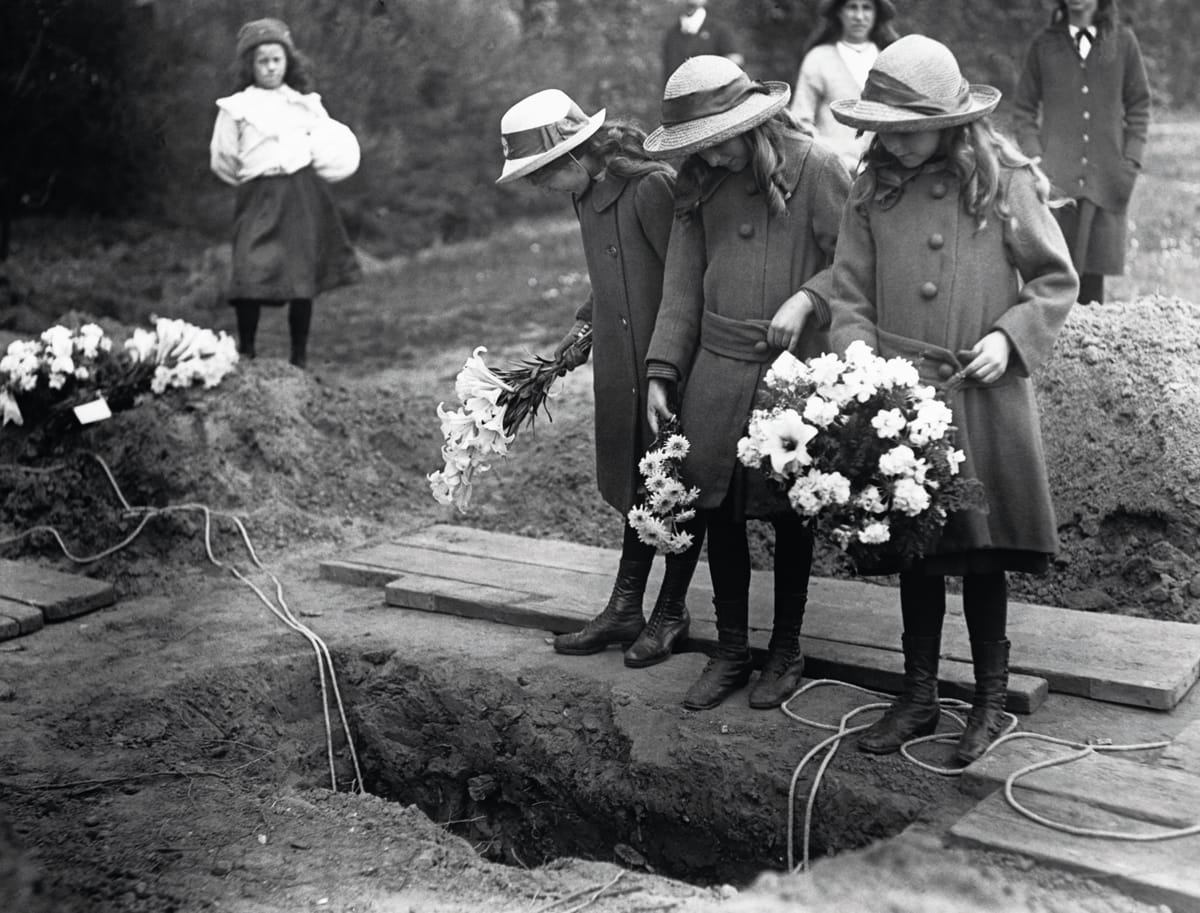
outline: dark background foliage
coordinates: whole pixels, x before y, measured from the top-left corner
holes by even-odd
[[[535,212],[549,203],[540,195],[493,186],[499,167],[498,121],[507,106],[526,93],[553,85],[567,90],[589,111],[599,108],[654,126],[661,87],[658,43],[676,7],[662,0],[34,0],[0,2],[0,258],[5,253],[11,221],[35,212],[133,215],[225,236],[232,196],[207,170],[207,145],[218,96],[233,91],[233,37],[243,20],[276,15],[289,21],[298,44],[316,64],[316,83],[332,115],[353,127],[363,147],[363,168],[337,191],[353,235],[361,246],[379,256],[486,233],[514,214]],[[900,33],[922,31],[953,46],[969,78],[1012,89],[1029,39],[1048,22],[1051,0],[898,0]],[[1194,105],[1200,92],[1193,37],[1200,32],[1200,7],[1191,0],[1123,0],[1122,13],[1137,28],[1160,109]],[[817,0],[711,0],[711,12],[733,24],[743,40],[748,68],[758,78],[793,80],[817,15]]]

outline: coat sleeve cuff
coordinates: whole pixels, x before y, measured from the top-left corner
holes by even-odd
[[[658,379],[676,383],[680,380],[679,373],[674,365],[667,362],[654,360],[647,360],[646,376],[650,379]]]

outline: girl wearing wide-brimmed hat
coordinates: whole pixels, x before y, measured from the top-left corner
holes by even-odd
[[[358,280],[361,270],[327,184],[352,176],[359,164],[360,148],[351,130],[328,115],[318,94],[311,92],[305,57],[298,52],[287,24],[267,17],[244,24],[237,35],[238,93],[217,100],[218,111],[210,146],[210,168],[220,179],[237,188],[229,302],[236,310],[239,351],[252,359],[256,353],[256,333],[262,306],[289,305],[290,361],[299,367],[305,367],[314,298],[320,293]]]
[[[769,519],[775,530],[774,625],[765,666],[748,699],[753,708],[777,707],[796,690],[804,667],[798,637],[806,603],[813,544],[811,533],[783,496],[767,489],[765,479],[739,465],[736,454],[759,384],[773,360],[785,349],[803,358],[826,351],[831,265],[838,225],[849,187],[849,173],[835,154],[812,140],[785,109],[791,92],[784,82],[756,82],[728,58],[700,55],[681,64],[663,90],[662,124],[645,140],[646,149],[657,156],[684,158],[676,188],[676,216],[668,251],[662,304],[648,356],[650,422],[653,429],[676,411],[692,447],[683,465],[685,481],[701,490],[696,506],[708,529],[708,551],[719,640],[718,650],[682,701],[687,709],[711,708],[748,683],[752,670],[748,641],[748,604],[751,573],[746,518]]]
[[[626,516],[637,494],[639,460],[653,440],[646,421],[645,357],[661,299],[664,260],[673,217],[674,168],[648,157],[641,145],[646,133],[630,123],[606,122],[605,110],[589,116],[562,90],[548,89],[522,99],[502,116],[501,132],[505,161],[498,184],[523,181],[542,188],[570,194],[578,217],[591,284],[591,294],[576,312],[574,325],[555,350],[572,367],[587,359],[587,350],[575,344],[590,329],[594,359],[594,391],[597,482],[604,500]],[[643,615],[643,598],[656,549],[641,542],[626,520],[617,576],[607,606],[579,631],[555,637],[555,651],[575,655],[598,653],[613,643],[627,647],[623,661],[629,667],[646,667],[665,660],[688,632],[689,618],[685,598],[703,542],[703,527],[692,523],[693,545],[685,553],[667,556],[663,581],[648,624]]]
[[[1022,150],[1039,161],[1059,193],[1076,203],[1055,210],[1069,244],[1075,265],[1081,276],[1080,303],[1104,301],[1104,275],[1121,275],[1125,265],[1127,209],[1141,166],[1149,129],[1151,106],[1150,87],[1138,42],[1132,30],[1121,23],[1116,0],[1057,0],[1050,26],[1034,39],[1013,98],[1013,127]]]
[[[1075,299],[1079,284],[1067,247],[1048,205],[1049,182],[1037,167],[989,125],[987,117],[1001,99],[996,88],[967,84],[950,49],[931,39],[917,35],[901,38],[880,54],[860,98],[835,101],[832,112],[848,126],[876,132],[844,214],[834,267],[832,339],[836,352],[861,339],[885,356],[912,359],[926,382],[946,390],[964,459],[961,472],[983,483],[988,510],[952,514],[934,551],[900,574],[905,674],[902,696],[858,740],[862,750],[887,754],[914,736],[932,733],[938,724],[937,675],[947,575],[963,577],[963,602],[975,669],[974,705],[955,753],[964,764],[980,756],[1003,728],[1008,672],[1006,571],[1043,572],[1059,546],[1030,374],[1042,367]]]

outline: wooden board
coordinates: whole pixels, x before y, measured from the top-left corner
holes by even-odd
[[[45,621],[42,610],[36,607],[4,598],[0,595],[0,627],[6,629],[15,626],[15,630],[7,636],[12,637],[29,634],[41,629],[44,625]],[[12,622],[11,626],[5,622]]]
[[[1200,721],[1191,723],[1178,733],[1156,762],[1162,766],[1200,776]]]
[[[1014,644],[1012,670],[1049,681],[1050,690],[1123,704],[1165,710],[1177,704],[1200,676],[1200,626],[1078,611],[1012,602],[1009,608],[1009,634]],[[355,576],[381,583],[410,571],[452,577],[436,567],[465,569],[468,558],[493,560],[492,571],[508,568],[499,582],[476,575],[469,581],[520,590],[536,579],[539,592],[572,582],[593,592],[588,581],[598,577],[602,600],[618,559],[616,551],[453,526],[438,525],[340,558],[321,567],[332,580]],[[864,582],[815,578],[811,584],[804,632],[811,638],[898,652],[901,622],[896,589]],[[950,595],[943,647],[944,658],[969,663],[970,648],[961,614],[961,598]],[[755,571],[752,581],[751,627],[768,630],[771,623],[771,573]],[[691,603],[700,607],[712,597],[707,570],[701,566],[693,583]]]
[[[0,559],[0,597],[40,609],[46,622],[60,621],[78,616],[115,603],[114,589],[110,584],[79,575],[60,572],[14,561]]]
[[[950,828],[950,841],[1014,853],[1045,863],[1080,872],[1152,904],[1163,904],[1176,913],[1200,913],[1200,835],[1167,841],[1135,842],[1076,836],[1037,823],[1011,809],[1001,793],[992,794]],[[1085,801],[1044,793],[1028,799],[1031,808],[1051,819],[1085,827],[1152,833],[1157,829],[1138,818],[1094,806]],[[1130,811],[1135,809],[1142,795],[1128,794]]]

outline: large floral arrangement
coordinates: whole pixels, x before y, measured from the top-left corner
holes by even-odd
[[[794,511],[819,522],[819,529],[864,569],[901,565],[924,554],[936,541],[951,511],[983,507],[982,486],[958,474],[965,455],[953,445],[953,413],[932,387],[921,383],[916,367],[903,358],[883,359],[860,341],[848,347],[843,360],[831,353],[802,362],[786,352],[770,367],[751,416],[747,435],[738,442],[738,459],[746,466],[759,469],[783,488]]]
[[[699,495],[699,489],[684,485],[681,474],[681,466],[690,449],[690,442],[680,431],[677,422],[672,421],[661,428],[657,440],[639,462],[638,470],[643,480],[641,489],[644,498],[628,512],[627,518],[640,540],[664,553],[682,553],[693,545],[694,535],[680,527],[696,516],[694,505]]]
[[[0,425],[41,425],[69,415],[71,410],[102,399],[110,412],[134,407],[145,396],[200,384],[207,388],[217,385],[239,361],[235,342],[230,335],[196,327],[181,320],[155,318],[154,330],[138,329],[119,346],[95,323],[72,329],[59,325],[46,329],[37,340],[14,340],[0,359]]]
[[[453,505],[461,512],[468,510],[476,478],[491,469],[496,461],[507,458],[509,447],[522,427],[532,427],[540,413],[545,412],[549,418],[548,404],[553,384],[570,370],[565,354],[553,360],[534,355],[516,362],[506,368],[491,369],[483,358],[487,348],[477,347],[457,375],[454,389],[460,406],[452,411],[440,402],[437,407],[443,438],[442,455],[445,466],[427,476],[433,496],[440,504]],[[575,344],[576,350],[586,354],[591,348],[591,333],[588,329]]]

